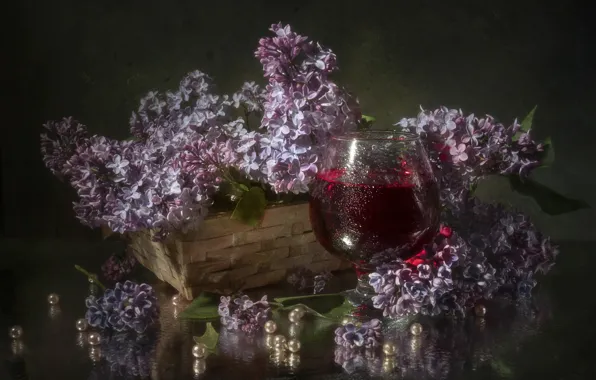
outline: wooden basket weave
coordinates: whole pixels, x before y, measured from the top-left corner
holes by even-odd
[[[332,271],[348,268],[350,264],[329,254],[325,250],[316,240],[310,224],[308,204],[302,204],[274,206],[267,209],[261,224],[255,228],[231,219],[229,212],[208,217],[200,226],[198,230],[161,242],[152,241],[149,233],[139,232],[130,234],[130,248],[140,263],[156,274],[158,278],[172,285],[187,299],[192,299],[205,290],[218,293],[227,293],[244,289],[254,288],[278,282],[286,277],[288,270],[297,267],[305,267],[315,272],[327,270]]]

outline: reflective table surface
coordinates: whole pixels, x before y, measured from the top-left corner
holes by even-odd
[[[290,379],[294,378],[335,379],[399,378],[416,379],[596,379],[596,298],[593,294],[596,253],[591,242],[562,242],[559,260],[553,271],[539,282],[533,302],[515,305],[500,300],[487,304],[488,312],[484,319],[470,317],[463,321],[436,319],[420,319],[425,331],[418,337],[413,336],[398,323],[385,324],[385,339],[395,343],[397,354],[388,358],[381,352],[350,352],[334,346],[334,327],[321,328],[314,320],[305,320],[296,332],[302,344],[299,354],[281,357],[271,354],[263,335],[247,336],[222,330],[217,354],[200,361],[192,357],[193,335],[202,335],[205,324],[178,319],[181,309],[172,305],[171,298],[176,292],[139,266],[129,279],[154,285],[161,305],[160,324],[154,335],[142,337],[119,336],[103,341],[99,355],[75,328],[75,321],[85,315],[84,301],[90,290],[86,278],[74,269],[74,264],[79,264],[96,273],[107,252],[96,254],[84,252],[77,256],[62,257],[58,252],[40,260],[22,259],[2,264],[0,280],[1,285],[0,354],[3,365],[0,369],[0,379],[122,379],[149,378],[154,380],[175,379]],[[254,295],[267,294],[271,297],[291,292],[285,283],[273,287],[255,290]],[[7,335],[11,325],[21,325],[24,331],[22,344],[15,345]],[[338,275],[331,286],[342,289],[353,285],[354,279],[350,273]],[[59,308],[49,306],[46,296],[53,292],[60,296]],[[287,333],[289,327],[281,325],[280,330]]]

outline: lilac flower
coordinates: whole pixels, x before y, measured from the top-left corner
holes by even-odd
[[[351,323],[346,324],[340,327],[335,330],[335,341],[337,345],[352,349],[361,347],[370,348],[376,347],[380,345],[381,331],[381,322],[377,319],[372,319],[371,321],[364,323],[359,327]]]
[[[331,279],[333,275],[329,272],[315,273],[308,269],[303,267],[299,267],[292,270],[288,275],[286,281],[300,291],[311,290],[313,294],[317,294],[323,292],[327,284]]]
[[[270,312],[270,308],[267,300],[267,296],[263,296],[259,301],[253,302],[248,296],[244,295],[232,300],[231,297],[221,297],[218,312],[221,318],[221,323],[229,330],[240,330],[248,334],[252,334],[257,331],[261,330],[268,318]]]
[[[148,284],[143,284],[139,285],[129,281],[123,283],[117,283],[114,289],[107,289],[102,297],[96,298],[93,296],[88,297],[86,301],[87,308],[86,319],[91,326],[98,327],[102,329],[113,329],[117,331],[122,331],[129,330],[141,334],[143,333],[157,321],[159,311],[157,301],[154,290]]]
[[[101,346],[102,358],[104,359],[109,371],[113,375],[105,374],[106,379],[113,376],[128,376],[146,378],[151,375],[151,365],[154,359],[155,352],[158,341],[156,329],[150,329],[147,333],[142,335],[132,334],[130,332],[112,333],[103,332],[102,337]]]
[[[58,176],[63,176],[63,169],[69,159],[76,151],[79,147],[86,143],[87,135],[87,131],[85,126],[70,118],[65,118],[61,121],[57,122],[48,122],[42,126],[48,131],[45,133],[41,134],[41,152],[43,156],[45,165],[50,169],[52,173]]]

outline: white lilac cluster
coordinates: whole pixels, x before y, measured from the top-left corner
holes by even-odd
[[[321,144],[330,133],[337,133],[355,127],[359,114],[356,102],[327,78],[336,67],[334,53],[291,31],[289,26],[273,25],[275,37],[261,39],[256,55],[260,59],[269,82],[265,91],[253,82],[246,82],[241,89],[230,97],[214,95],[210,78],[200,71],[194,71],[185,76],[176,90],[163,93],[152,91],[141,99],[138,111],[133,113],[130,122],[133,140],[119,141],[99,136],[88,137],[85,127],[71,118],[45,124],[47,132],[42,135],[42,151],[46,166],[55,174],[67,179],[77,192],[79,198],[74,207],[76,215],[82,223],[92,227],[106,226],[116,233],[152,229],[159,240],[171,232],[195,227],[204,218],[216,192],[223,181],[234,181],[229,169],[237,169],[250,179],[270,184],[276,192],[306,192],[308,183],[316,173]],[[259,129],[251,131],[247,128],[249,116],[260,118]]]
[[[274,37],[262,38],[255,54],[262,64],[265,75],[269,82],[266,89],[266,98],[263,105],[262,132],[252,132],[244,137],[240,144],[240,151],[244,153],[244,160],[241,166],[247,174],[253,178],[270,184],[276,192],[307,192],[309,183],[317,173],[317,162],[322,152],[324,142],[330,134],[355,129],[360,116],[357,102],[330,80],[328,75],[337,69],[335,55],[329,50],[292,31],[289,25],[275,24],[270,29],[275,33]]]
[[[270,308],[266,295],[262,297],[259,301],[252,301],[246,294],[236,298],[221,296],[218,311],[222,325],[229,330],[240,330],[248,334],[260,331],[269,318]]]

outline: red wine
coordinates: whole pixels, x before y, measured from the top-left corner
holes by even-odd
[[[424,244],[430,242],[438,230],[439,222],[439,204],[438,187],[434,181],[417,181],[416,185],[410,181],[396,178],[394,182],[385,180],[381,181],[375,180],[387,174],[372,173],[366,176],[372,179],[371,183],[347,183],[342,179],[343,170],[336,169],[319,173],[311,189],[310,218],[317,239],[330,253],[347,258],[362,270],[367,271],[366,264],[372,255],[389,248],[406,247],[407,251],[406,258],[420,250]]]

